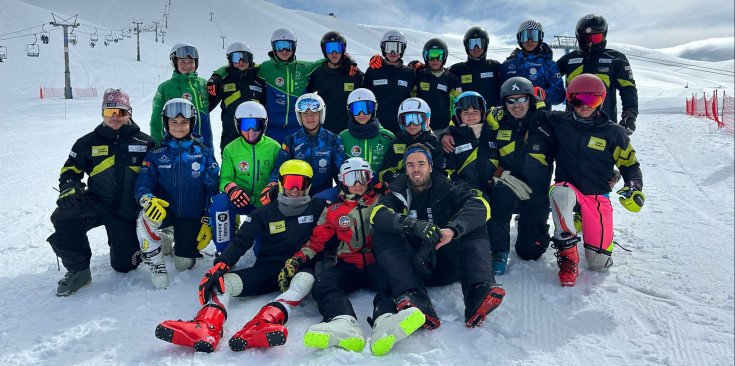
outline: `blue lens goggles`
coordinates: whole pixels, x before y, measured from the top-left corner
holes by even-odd
[[[486,40],[483,38],[472,38],[467,41],[467,49],[470,50],[475,49],[473,48],[477,47],[480,49],[482,49],[486,48]]]
[[[536,29],[529,29],[521,31],[517,34],[517,38],[519,42],[527,42],[529,39],[536,42],[540,41],[542,38],[542,33],[540,30]]]
[[[324,50],[326,54],[330,54],[335,52],[339,54],[343,53],[345,51],[346,47],[345,43],[339,42],[328,42],[324,44]]]
[[[296,110],[299,112],[305,112],[309,109],[314,112],[322,109],[322,105],[321,104],[318,100],[311,98],[306,98],[299,101],[296,106]]]
[[[246,132],[250,129],[252,129],[255,131],[261,131],[265,123],[265,119],[259,118],[254,118],[248,117],[250,118],[240,118],[238,121],[239,127],[241,131]]]
[[[174,118],[181,114],[185,118],[191,118],[195,115],[196,111],[192,104],[178,103],[172,103],[166,104],[163,111],[163,115],[169,118]]]
[[[349,105],[350,113],[354,116],[358,116],[361,112],[367,115],[374,113],[375,106],[374,102],[370,101],[357,101]]]
[[[293,41],[287,40],[280,40],[273,42],[273,49],[277,52],[283,51],[284,50],[289,51],[293,51],[295,47],[295,45]]]
[[[249,63],[253,61],[253,56],[251,53],[242,51],[237,51],[230,54],[230,60],[233,64],[236,63],[243,61],[241,62]]]
[[[194,59],[198,59],[198,52],[196,48],[192,46],[181,46],[174,51],[175,57],[184,59],[182,58],[190,57]]]
[[[403,126],[410,126],[411,124],[422,126],[426,120],[426,115],[423,113],[405,113],[400,116],[399,121]]]

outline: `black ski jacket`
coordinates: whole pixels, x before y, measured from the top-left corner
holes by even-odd
[[[434,130],[438,130],[445,129],[449,124],[455,99],[462,93],[462,87],[457,76],[445,70],[438,77],[427,67],[425,67],[416,73],[416,83],[417,87],[416,96],[426,101],[431,109],[430,127]]]
[[[467,62],[456,63],[448,69],[459,78],[463,91],[474,91],[480,93],[484,98],[486,102],[488,110],[493,106],[499,106],[503,103],[500,97],[501,75],[501,64],[497,61],[490,59],[475,60],[470,58]]]
[[[371,90],[375,95],[378,103],[377,116],[380,121],[382,126],[397,135],[400,131],[397,119],[397,114],[400,104],[406,99],[414,95],[416,86],[416,78],[415,71],[411,68],[402,64],[395,66],[391,66],[384,62],[382,66],[377,69],[369,68],[365,73],[363,83],[363,87]]]
[[[354,75],[350,76],[350,65],[347,58],[343,58],[342,65],[339,69],[330,69],[327,65],[329,61],[325,61],[323,65],[318,68],[310,75],[307,87],[307,92],[312,93],[316,91],[328,107],[326,110],[326,115],[323,127],[337,135],[348,127],[349,116],[347,108],[347,103],[348,95],[354,90],[361,87],[364,75],[364,73],[357,68]]]

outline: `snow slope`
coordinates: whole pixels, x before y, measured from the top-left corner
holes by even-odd
[[[559,287],[555,259],[551,251],[535,262],[521,262],[513,251],[508,274],[498,277],[509,295],[480,329],[464,328],[460,285],[429,289],[443,325],[435,331],[421,331],[398,344],[390,354],[378,359],[368,351],[353,353],[338,349],[316,350],[305,347],[301,341],[307,326],[322,320],[311,298],[294,311],[288,325],[289,343],[273,349],[232,352],[225,342],[275,294],[232,300],[222,344],[214,354],[202,354],[155,339],[154,326],[167,319],[191,319],[199,308],[195,288],[212,261],[207,257],[188,272],[177,272],[167,257],[172,283],[166,291],[154,291],[145,268],[123,275],[110,269],[104,229],[93,229],[89,235],[93,250],[91,284],[69,298],[54,297],[56,283],[65,271],[58,272],[55,256],[45,240],[53,232],[49,218],[55,206],[58,173],[73,142],[99,123],[100,98],[38,99],[39,86],[63,86],[63,58],[60,31],[54,31],[50,44],[41,46],[41,58],[24,57],[25,45],[34,39],[23,38],[0,41],[9,51],[9,58],[0,65],[0,176],[0,271],[0,365],[276,364],[505,365],[732,365],[734,348],[734,178],[733,135],[712,129],[712,122],[683,115],[685,96],[724,88],[733,96],[733,77],[630,58],[642,98],[638,129],[632,139],[645,176],[646,207],[636,215],[616,204],[616,240],[631,252],[615,249],[615,266],[606,274],[589,272],[583,258],[580,277],[575,288]],[[270,35],[275,28],[289,25],[299,37],[298,55],[306,60],[321,57],[317,42],[327,30],[338,29],[348,37],[348,49],[364,69],[385,28],[348,23],[338,18],[284,9],[260,0],[225,2],[181,0],[171,6],[166,44],[154,43],[152,33],[141,34],[142,62],[135,62],[135,37],[107,47],[87,47],[88,35],[80,34],[80,44],[71,48],[71,78],[74,87],[121,87],[131,94],[135,120],[147,131],[152,96],[158,83],[171,75],[167,52],[173,43],[186,40],[200,48],[202,77],[225,62],[217,27],[208,17],[211,6],[228,42],[245,39],[255,50],[257,60],[265,60]],[[131,18],[159,19],[164,2],[128,0],[123,7],[89,0],[58,2],[51,0],[3,0],[0,35],[49,21],[49,11],[79,13],[82,23],[122,29]],[[351,297],[364,331],[370,334],[365,319],[370,315],[372,294],[361,290]],[[613,45],[628,54],[679,62],[693,62],[635,46]],[[424,41],[436,35],[404,29],[409,39],[409,58],[416,58]],[[715,63],[700,62],[696,65],[733,71],[733,60]],[[489,54],[502,61],[513,48],[497,46]],[[461,50],[461,40],[447,39],[451,50]],[[238,265],[247,266],[254,260],[249,253]],[[218,126],[219,111],[213,112],[213,126]]]

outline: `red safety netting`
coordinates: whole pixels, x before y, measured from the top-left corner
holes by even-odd
[[[42,87],[39,89],[40,97],[41,99],[48,98],[61,97],[61,98],[65,97],[65,92],[64,88]],[[96,97],[98,96],[96,88],[72,88],[72,97]]]
[[[706,94],[699,98],[694,93],[691,99],[686,98],[686,114],[698,117],[705,117],[714,121],[719,129],[723,128],[732,133],[735,131],[735,126],[733,114],[734,101],[733,97],[726,95],[723,90],[722,97],[718,97],[718,90],[713,92],[713,97],[709,99],[706,98]]]

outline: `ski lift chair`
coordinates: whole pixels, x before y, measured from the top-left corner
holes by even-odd
[[[0,46],[0,61],[6,59],[7,59],[7,48],[4,46]]]
[[[50,33],[46,31],[45,30],[44,25],[42,25],[41,39],[44,44],[48,44],[50,40]]]
[[[72,33],[68,35],[68,42],[75,46],[77,43],[77,38],[76,34]]]
[[[34,43],[32,44],[28,44],[27,49],[27,56],[30,57],[39,57],[40,52],[39,47],[40,46]]]

